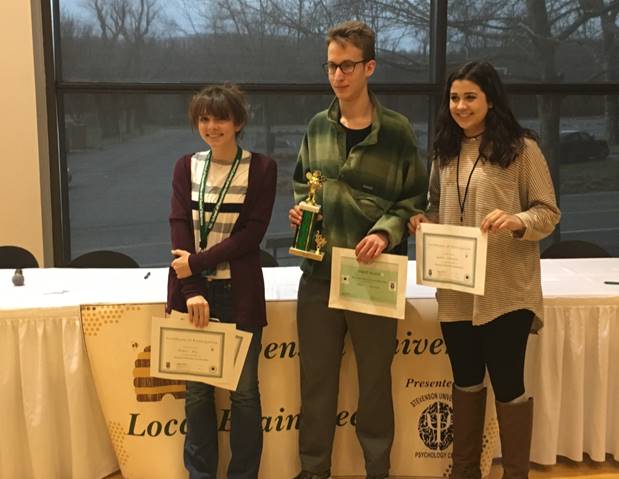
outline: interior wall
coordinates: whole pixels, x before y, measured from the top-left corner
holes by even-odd
[[[40,0],[29,2],[17,0],[0,1],[0,57],[2,61],[2,74],[0,78],[0,203],[0,244],[12,244],[21,246],[29,250],[35,255],[41,266],[52,266],[53,261],[49,177],[49,157],[47,143],[44,64],[43,57]]]

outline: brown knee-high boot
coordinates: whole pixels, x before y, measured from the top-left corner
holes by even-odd
[[[527,402],[511,403],[506,403],[496,402],[496,407],[501,444],[503,469],[504,469],[503,479],[524,479],[528,478],[532,431],[533,409],[533,399],[529,398]]]
[[[453,386],[452,391],[453,419],[453,431],[454,437],[452,457],[453,465],[450,479],[481,479],[480,463],[484,426],[486,399],[486,388],[476,392],[463,391]]]

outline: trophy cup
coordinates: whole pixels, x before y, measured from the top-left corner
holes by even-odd
[[[307,198],[299,203],[299,206],[302,211],[302,216],[301,221],[296,230],[294,239],[293,246],[289,248],[289,253],[295,255],[318,261],[322,261],[324,254],[321,250],[327,243],[326,239],[317,228],[321,206],[316,203],[315,197],[316,191],[320,188],[322,183],[327,179],[321,175],[319,170],[311,172],[307,172],[306,177],[308,181],[309,192]]]

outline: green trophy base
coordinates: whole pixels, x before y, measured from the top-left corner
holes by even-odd
[[[324,256],[324,252],[307,251],[299,249],[292,247],[288,250],[290,254],[310,259],[318,261],[322,261]]]
[[[321,262],[325,254],[319,250],[327,243],[321,236],[317,228],[319,222],[318,218],[321,210],[321,206],[304,201],[298,203],[302,214],[301,221],[297,228],[292,246],[288,249],[290,254]]]

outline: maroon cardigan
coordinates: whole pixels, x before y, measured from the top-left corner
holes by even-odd
[[[218,264],[227,260],[230,264],[233,302],[233,313],[236,323],[241,326],[266,326],[266,308],[264,290],[264,283],[260,261],[260,245],[269,223],[276,191],[277,165],[271,158],[252,152],[246,197],[237,220],[229,237],[205,251],[196,254],[192,213],[191,190],[191,155],[184,156],[177,161],[173,176],[170,221],[172,248],[190,251],[189,263],[193,276],[179,280],[171,267],[168,276],[168,294],[166,310],[168,314],[172,309],[183,312],[187,311],[186,300],[193,296],[206,294],[206,280],[199,274],[204,270],[213,268]]]

